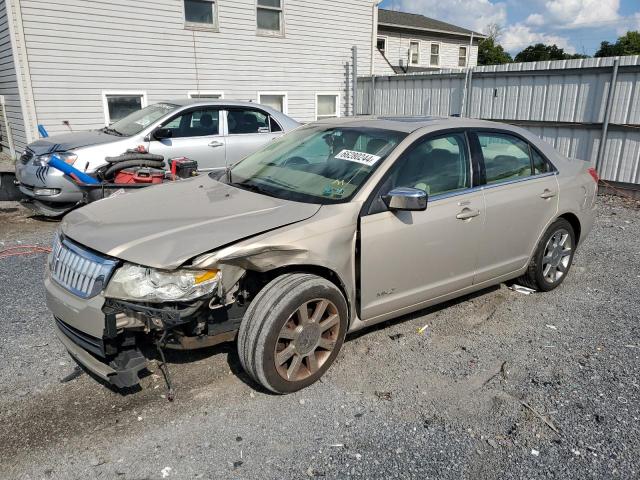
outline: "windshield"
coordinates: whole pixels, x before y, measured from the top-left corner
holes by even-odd
[[[309,203],[329,204],[348,201],[387,155],[406,137],[406,133],[380,129],[349,127],[308,126],[296,130],[274,141],[264,148],[244,159],[230,170],[228,180],[233,185],[280,198]]]
[[[144,108],[132,113],[124,118],[103,129],[108,133],[114,133],[115,135],[128,136],[136,135],[148,126],[170,113],[178,108],[178,105],[163,103],[158,103]]]

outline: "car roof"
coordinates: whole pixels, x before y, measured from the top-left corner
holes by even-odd
[[[287,115],[269,106],[255,102],[227,99],[199,98],[181,98],[177,99],[169,99],[157,103],[173,104],[182,108],[186,107],[199,106],[241,107],[258,108],[262,109],[278,120],[283,128],[288,131],[299,126],[299,123]]]
[[[333,118],[319,121],[314,123],[323,125],[351,127],[376,128],[411,133],[422,128],[429,127],[436,129],[463,128],[492,128],[516,132],[520,132],[521,129],[512,125],[501,123],[467,118],[453,117],[409,116],[358,116],[354,117]]]
[[[258,106],[268,108],[264,105],[258,104],[254,102],[219,98],[179,98],[177,99],[169,99],[159,103],[169,103],[181,106],[206,105],[219,105],[230,106],[249,107],[253,106],[254,107]]]

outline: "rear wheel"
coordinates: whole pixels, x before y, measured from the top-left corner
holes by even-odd
[[[309,274],[286,274],[275,279],[262,289],[247,309],[238,334],[238,353],[244,369],[254,380],[275,393],[291,393],[312,384],[326,372],[335,359],[343,343],[348,323],[348,311],[346,302],[341,292],[334,284],[323,278]]]
[[[575,235],[572,225],[566,220],[561,218],[555,221],[547,230],[541,239],[525,274],[518,281],[528,287],[543,291],[553,290],[563,282],[571,266],[575,249]]]

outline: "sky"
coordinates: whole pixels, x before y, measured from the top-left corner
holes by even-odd
[[[510,53],[514,54],[531,44],[539,43],[556,44],[567,52],[593,55],[603,40],[613,42],[628,30],[640,30],[640,0],[441,0],[385,0],[379,5],[384,8],[422,14],[426,16],[485,33],[489,24],[498,24],[503,28],[499,43]]]

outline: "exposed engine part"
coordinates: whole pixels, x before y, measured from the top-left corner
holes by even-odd
[[[167,388],[167,397],[168,401],[172,402],[175,397],[175,393],[172,386],[170,374],[168,366],[165,359],[164,350],[166,346],[166,341],[168,333],[168,329],[165,329],[161,338],[156,341],[156,347],[162,361],[162,363],[159,367],[163,374]]]

